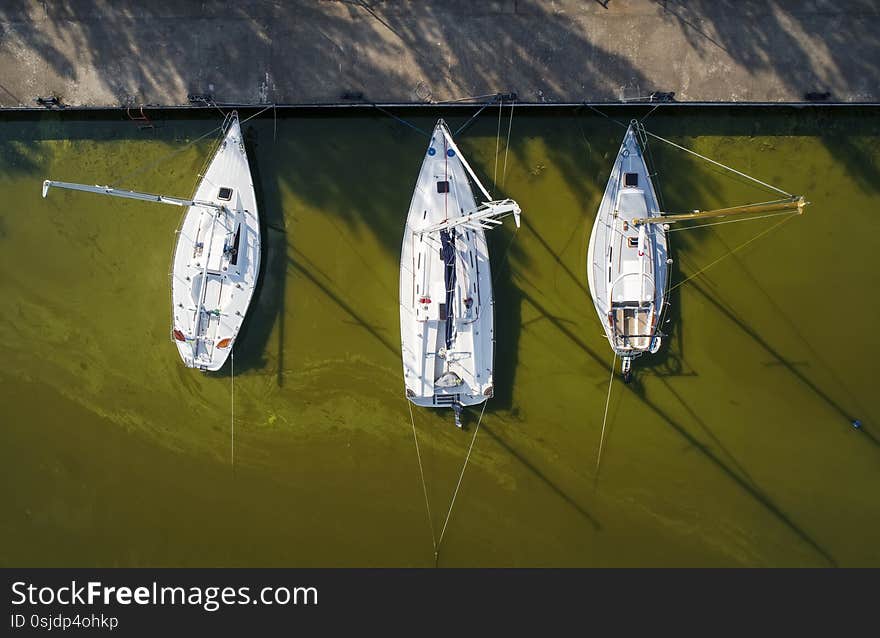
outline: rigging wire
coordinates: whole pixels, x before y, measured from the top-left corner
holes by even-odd
[[[792,214],[792,211],[780,211],[782,212],[771,213],[754,217],[750,217],[703,224],[692,226],[685,226],[677,228],[671,228],[665,232],[669,233],[720,225],[758,220],[783,215],[788,215]]]
[[[740,176],[750,180],[758,184],[788,197],[792,197],[792,194],[774,186],[750,176],[731,167],[714,160],[664,138],[642,128],[644,133],[677,148],[709,162],[724,169],[728,170]]]
[[[604,443],[604,439],[611,393],[612,391],[613,382],[617,357],[617,352],[615,351],[611,366],[610,376],[605,406],[599,447],[597,456],[596,467],[597,476],[598,475]]]
[[[774,224],[755,236],[731,250],[677,284],[669,289],[667,294],[680,287],[701,274],[727,257],[735,253],[795,217],[799,214],[795,212]]]

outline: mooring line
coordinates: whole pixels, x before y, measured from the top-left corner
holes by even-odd
[[[493,93],[491,94],[487,94],[475,96],[471,96],[447,100],[442,100],[435,103],[438,105],[442,105],[474,100],[483,99],[491,97],[497,98],[501,93]],[[483,106],[487,106],[492,103],[490,102]]]
[[[121,183],[124,181],[148,171],[163,163],[178,154],[181,153],[197,143],[223,129],[222,124],[189,142],[180,148],[172,151],[149,164],[138,167],[116,179],[111,183]]]
[[[501,97],[499,101],[499,109],[497,130],[496,137],[496,142],[495,159],[493,175],[493,184],[497,184],[497,178],[498,156],[500,144],[500,135],[501,119],[503,107],[503,97]]]
[[[234,348],[230,350],[231,366],[230,376],[231,390],[231,464],[234,468],[235,437],[234,422]]]
[[[484,403],[465,459],[458,480],[446,517],[441,533],[435,548],[435,562],[439,554],[439,548],[445,534],[453,509],[455,502],[464,474],[469,462],[473,448],[488,401],[488,398]]]
[[[760,233],[726,253],[712,262],[669,289],[667,294],[688,282],[701,274],[724,259],[737,252],[741,249],[794,218],[798,213],[794,212],[787,217],[774,224]]]
[[[507,161],[508,157],[509,148],[513,117],[514,111],[515,101],[511,103],[511,110],[508,130],[505,150],[504,161],[501,185],[503,187],[506,180]]]
[[[606,118],[625,129],[629,126],[611,117],[598,109],[587,103],[583,103],[584,106],[586,106],[600,115]]]
[[[383,108],[375,103],[371,103],[371,105],[381,112],[385,114],[408,127],[418,132],[427,137],[431,137],[430,133],[425,131],[413,124],[397,116]]]
[[[453,135],[453,137],[456,137],[466,128],[479,116],[482,111],[493,104],[493,102],[487,102],[480,107],[464,124],[457,129]],[[501,94],[493,94],[493,98],[494,97],[498,98]]]
[[[418,441],[411,401],[407,400],[411,419],[412,428],[416,449],[421,483],[423,490],[424,497],[427,515],[431,532],[432,542],[435,554],[435,560],[437,553],[437,542],[428,497],[426,483],[424,476],[423,468]]]
[[[256,113],[241,121],[240,124],[244,125],[243,124],[258,116],[266,111],[270,108],[276,108],[274,103],[265,107]]]
[[[661,104],[658,103],[644,116],[638,121],[642,123],[659,108],[660,108]]]
[[[615,370],[617,354],[615,350],[613,360],[611,366],[611,370],[605,406],[600,440],[600,444],[597,455],[596,468],[597,476],[600,465],[604,442],[604,437],[606,428],[607,418]]]
[[[735,169],[673,142],[644,129],[646,134],[675,147],[727,170],[756,183],[791,198],[792,194],[774,186],[755,178]]]

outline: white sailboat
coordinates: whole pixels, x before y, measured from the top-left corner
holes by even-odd
[[[232,112],[226,125],[225,135],[215,151],[192,197],[188,199],[123,190],[105,186],[95,186],[47,180],[43,184],[43,198],[54,187],[188,207],[178,231],[171,273],[172,303],[172,320],[171,336],[185,365],[205,371],[218,371],[227,359],[240,331],[258,281],[261,249],[258,208],[249,164],[237,114]]]
[[[634,121],[629,126],[619,150],[592,229],[587,258],[588,281],[596,310],[612,349],[621,360],[624,380],[630,381],[633,359],[647,352],[656,353],[661,345],[660,324],[667,298],[671,260],[668,249],[667,234],[669,224],[682,221],[743,214],[773,213],[779,211],[801,212],[807,203],[801,195],[771,202],[681,214],[668,214],[660,211],[658,200],[644,157],[639,137],[639,124]]]
[[[400,311],[402,356],[406,397],[416,405],[427,407],[453,407],[457,426],[462,427],[459,415],[462,407],[482,403],[493,395],[494,331],[494,305],[489,256],[484,231],[502,223],[500,218],[512,214],[518,228],[521,209],[512,199],[493,200],[456,145],[442,118],[436,125],[423,161],[409,209],[402,245],[400,268]],[[482,195],[483,203],[478,206],[469,176]]]
[[[634,225],[635,218],[656,217],[660,215],[658,202],[634,127],[630,125],[620,147],[593,226],[588,251],[588,280],[595,307],[612,348],[622,360],[624,378],[629,379],[632,359],[647,351],[656,352],[660,346],[660,337],[657,333],[657,323],[664,307],[668,268],[668,254],[666,232],[662,226]]]

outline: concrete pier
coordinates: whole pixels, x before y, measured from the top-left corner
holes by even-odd
[[[655,91],[674,92],[676,101],[798,102],[808,93],[828,94],[829,102],[880,102],[880,3],[875,0],[327,0],[149,0],[4,0],[0,5],[0,107],[34,106],[35,97],[53,95],[69,106],[183,105],[191,94],[210,94],[217,102],[246,104],[337,103],[360,95],[373,102],[436,102],[500,92],[515,92],[521,102],[619,101],[644,97]]]

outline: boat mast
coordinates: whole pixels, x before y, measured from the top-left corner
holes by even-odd
[[[46,197],[50,187],[55,187],[112,196],[116,197],[181,206],[201,206],[219,210],[223,210],[224,206],[208,201],[178,198],[162,195],[117,189],[109,186],[89,185],[49,180],[44,180],[42,190],[42,197]]]
[[[672,223],[680,221],[729,216],[743,214],[754,214],[767,213],[790,210],[802,215],[804,207],[809,204],[803,196],[793,196],[788,198],[757,204],[746,205],[680,214],[663,214],[659,216],[643,218],[636,218],[631,221],[633,225]]]

